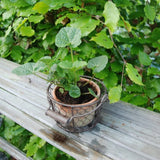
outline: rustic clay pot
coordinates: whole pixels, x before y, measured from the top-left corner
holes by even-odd
[[[94,117],[95,113],[93,112],[87,115],[83,115],[90,112],[95,108],[96,108],[97,104],[97,103],[92,104],[98,99],[96,97],[90,101],[86,103],[81,104],[77,104],[71,105],[72,107],[60,105],[61,104],[55,104],[55,108],[53,108],[63,116],[67,118],[69,118],[73,116],[78,116],[80,117],[75,117],[69,125],[72,127],[82,127],[87,125],[92,122],[92,121]],[[92,87],[93,88],[97,91],[97,96],[99,97],[101,92],[99,86],[94,82],[90,80],[85,78],[81,78],[80,81],[83,82],[88,82]],[[55,93],[58,88],[58,86],[54,88],[52,94],[53,98],[57,101],[63,103],[60,99],[58,99]],[[82,116],[79,116],[80,115]]]

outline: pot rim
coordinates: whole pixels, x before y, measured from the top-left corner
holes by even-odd
[[[91,82],[93,82],[95,86],[99,88],[99,93],[98,93],[99,95],[98,96],[100,97],[96,98],[96,97],[88,102],[80,104],[67,104],[62,102],[58,99],[56,100],[52,93],[54,92],[54,90],[58,87],[56,86],[55,85],[51,83],[48,87],[47,92],[49,97],[53,102],[57,104],[62,105],[65,107],[83,107],[90,106],[96,104],[101,101],[102,97],[103,97],[101,91],[100,87],[99,86],[96,82],[100,82],[99,83],[101,84],[102,84],[102,85],[104,89],[104,94],[106,94],[107,90],[106,92],[106,88],[103,83],[99,80],[95,78],[88,76],[80,76],[83,78],[88,80],[92,80],[92,79],[96,81],[95,83],[94,81]],[[54,86],[52,89],[51,86]]]

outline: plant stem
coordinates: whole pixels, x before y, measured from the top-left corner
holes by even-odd
[[[51,82],[49,80],[35,73],[33,73],[34,75],[48,82]]]
[[[72,64],[74,62],[73,53],[73,51],[71,47],[70,48],[71,54]]]
[[[123,83],[124,71],[126,63],[127,63],[122,54],[115,43],[113,39],[112,33],[111,32],[109,28],[108,29],[109,33],[114,46],[119,54],[123,61],[123,66],[121,80],[121,88],[123,85]]]

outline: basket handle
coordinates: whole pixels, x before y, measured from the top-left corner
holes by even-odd
[[[50,109],[48,109],[45,113],[46,115],[54,119],[54,120],[59,122],[65,125],[65,127],[67,123],[68,124],[69,119],[68,118],[63,116],[58,113],[57,113],[54,111]]]

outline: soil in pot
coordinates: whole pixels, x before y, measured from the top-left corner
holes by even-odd
[[[86,103],[90,101],[95,98],[94,96],[89,93],[88,88],[91,88],[95,93],[96,95],[97,93],[97,91],[93,87],[92,85],[88,83],[87,85],[85,81],[83,82],[79,82],[79,84],[78,84],[80,88],[81,92],[81,96],[77,98],[73,98],[70,96],[68,91],[66,91],[63,93],[62,94],[59,90],[60,88],[59,86],[56,90],[56,93],[55,93],[58,99],[62,102],[66,104],[81,104]]]

